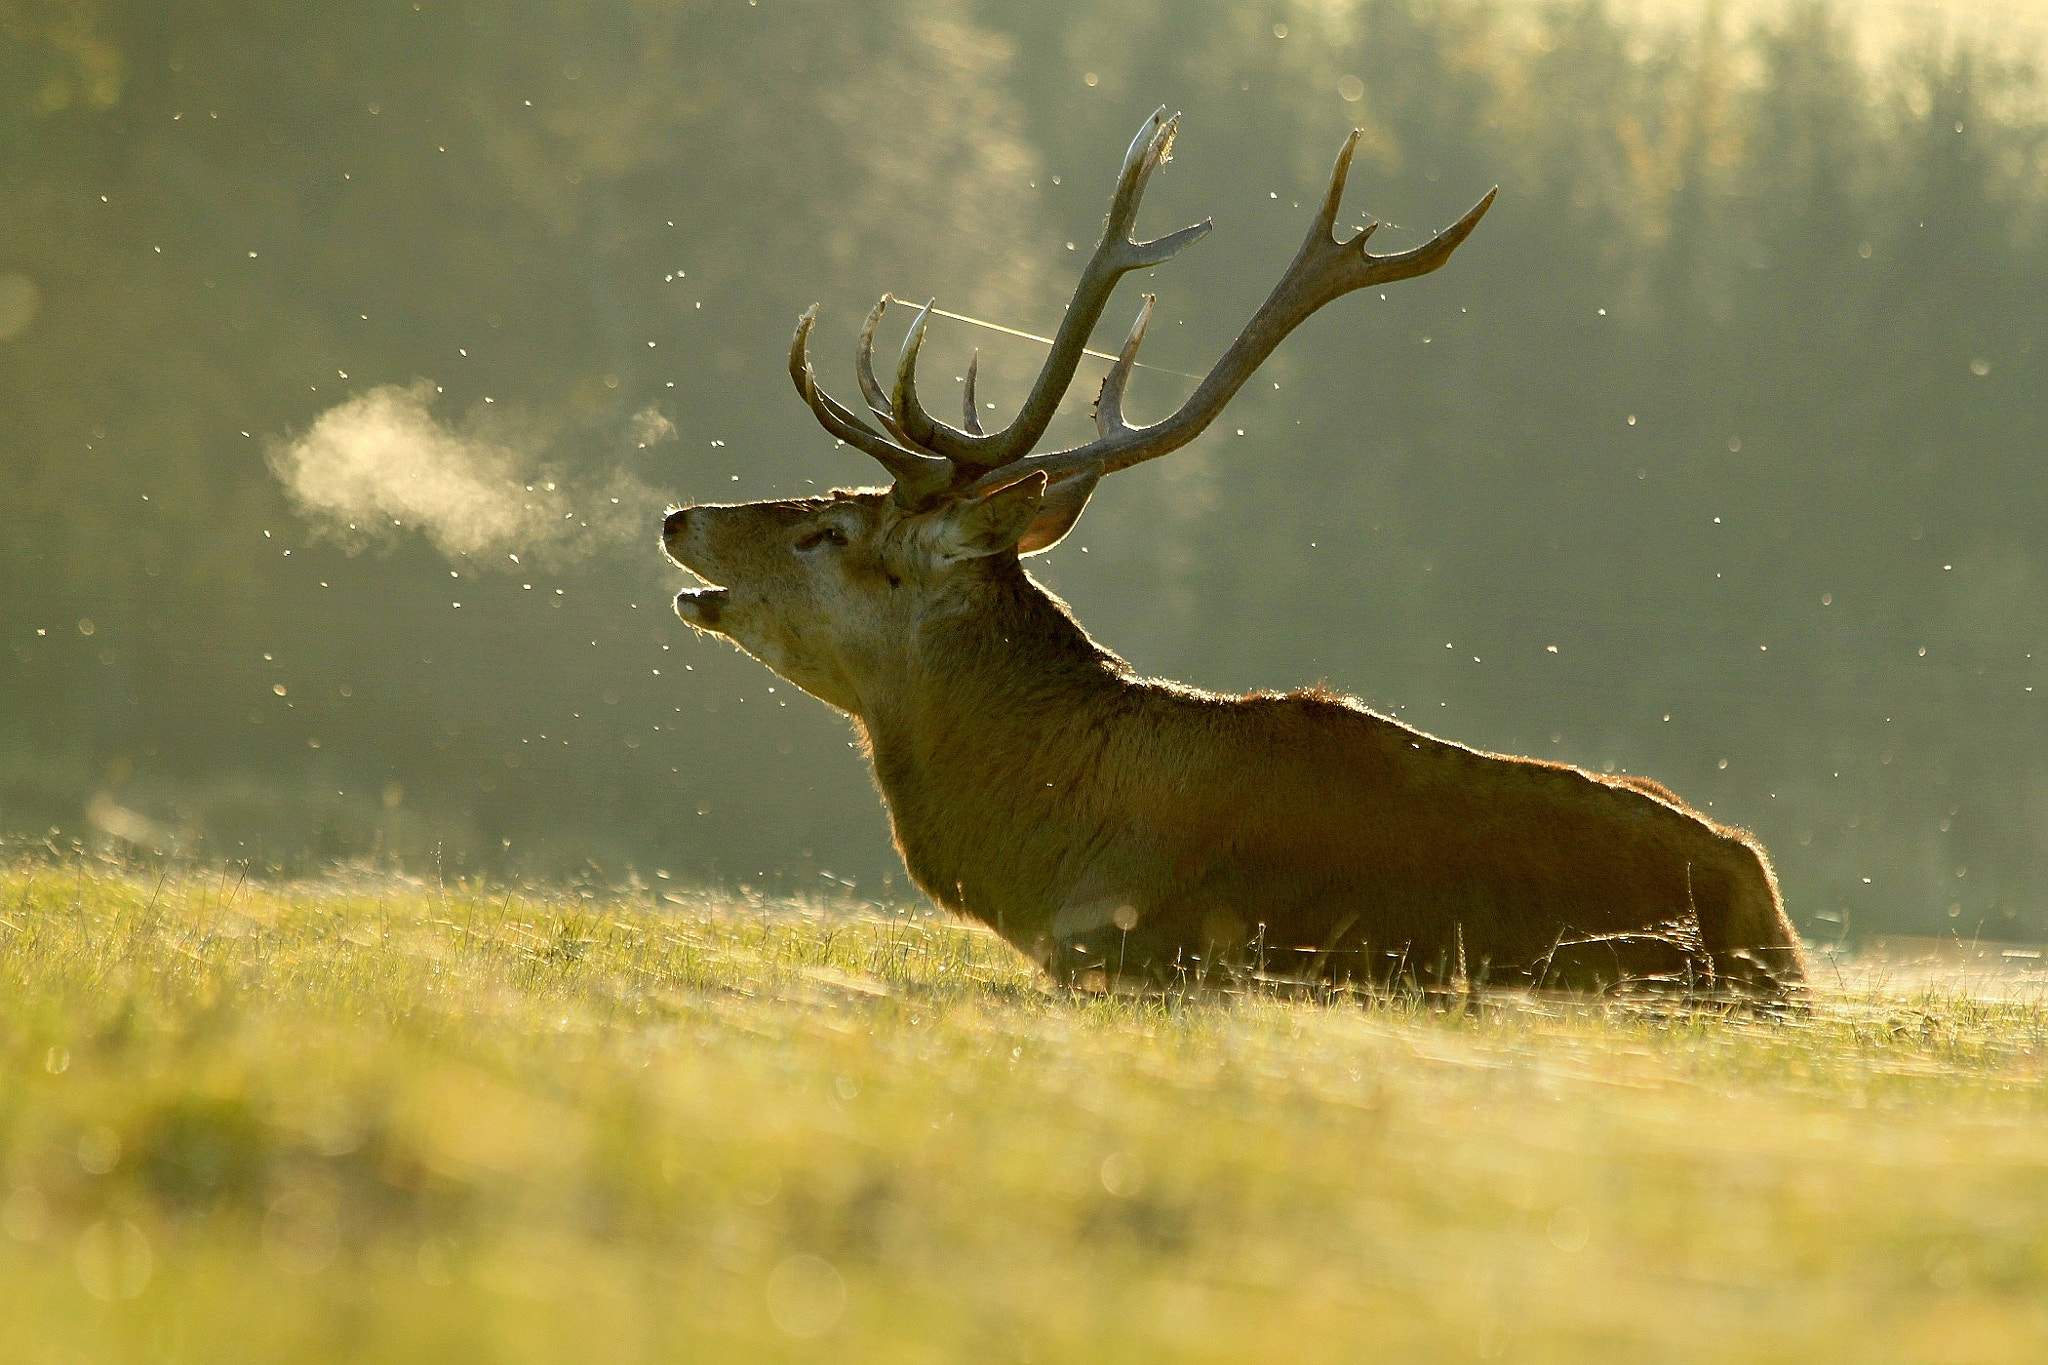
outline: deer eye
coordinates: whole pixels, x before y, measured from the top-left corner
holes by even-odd
[[[813,550],[825,545],[843,546],[848,543],[846,535],[836,527],[826,526],[812,530],[801,537],[794,543],[794,548],[800,552]]]

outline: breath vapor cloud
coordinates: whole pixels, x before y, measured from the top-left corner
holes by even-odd
[[[544,467],[536,452],[544,440],[516,432],[510,419],[474,413],[459,425],[444,424],[432,413],[434,386],[425,380],[409,386],[381,385],[324,412],[303,435],[273,447],[269,462],[300,512],[322,533],[352,546],[416,530],[450,558],[490,552],[531,551],[558,560],[580,558],[598,549],[645,539],[663,500],[626,470],[576,481]],[[650,408],[632,419],[632,434],[644,446],[674,432],[666,418]]]

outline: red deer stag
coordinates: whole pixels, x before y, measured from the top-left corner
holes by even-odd
[[[887,295],[861,330],[856,369],[869,415],[858,415],[820,388],[805,352],[816,308],[799,320],[788,362],[797,389],[827,432],[875,457],[894,478],[888,489],[672,510],[663,527],[667,554],[711,585],[677,596],[682,620],[728,639],[798,687],[848,714],[863,737],[905,866],[922,890],[953,912],[980,920],[1065,982],[1247,970],[1321,978],[1414,981],[1445,977],[1586,987],[1673,979],[1775,995],[1804,979],[1804,961],[1764,852],[1748,834],[1711,822],[1655,782],[1467,749],[1318,690],[1233,697],[1135,676],[1019,565],[1067,533],[1101,477],[1172,451],[1198,436],[1291,329],[1339,295],[1437,270],[1478,224],[1494,194],[1423,246],[1382,257],[1364,250],[1376,223],[1340,242],[1333,233],[1357,132],[1345,144],[1303,245],[1264,304],[1179,411],[1149,427],[1126,422],[1121,401],[1154,301],[1148,295],[1094,405],[1099,438],[1071,450],[1033,455],[1120,276],[1165,261],[1209,232],[1208,221],[1147,242],[1132,235],[1142,193],[1177,132],[1162,108],[1130,144],[1104,229],[1022,410],[1003,431],[982,431],[969,364],[962,426],[940,422],[920,402],[914,377],[930,306],[910,326],[890,388],[876,378],[871,351]]]

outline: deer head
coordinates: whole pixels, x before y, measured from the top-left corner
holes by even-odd
[[[663,533],[668,554],[715,586],[678,595],[677,613],[691,625],[725,635],[795,684],[850,713],[863,714],[863,697],[899,673],[900,655],[920,625],[954,608],[971,611],[979,586],[1016,571],[1016,558],[1051,548],[1072,528],[1102,477],[1177,449],[1201,434],[1285,336],[1325,303],[1355,290],[1425,274],[1443,265],[1491,207],[1492,191],[1452,226],[1413,250],[1382,256],[1365,251],[1376,221],[1341,242],[1334,231],[1358,130],[1346,140],[1302,246],[1264,303],[1178,412],[1152,425],[1132,426],[1122,415],[1122,398],[1154,305],[1148,294],[1094,402],[1097,439],[1067,450],[1033,455],[1075,374],[1088,340],[1123,274],[1161,264],[1209,233],[1209,221],[1145,242],[1132,235],[1149,176],[1169,157],[1179,122],[1161,108],[1138,131],[1123,162],[1103,234],[1090,257],[1035,382],[1011,424],[986,433],[978,421],[975,383],[978,355],[965,372],[963,423],[957,428],[933,417],[917,396],[916,367],[931,313],[929,302],[911,323],[886,390],[873,367],[874,333],[893,299],[885,293],[860,332],[855,369],[868,415],[856,414],[821,388],[806,352],[817,307],[799,319],[789,355],[789,372],[799,393],[827,432],[874,457],[893,477],[886,491],[837,492],[827,497],[688,507],[668,514]]]

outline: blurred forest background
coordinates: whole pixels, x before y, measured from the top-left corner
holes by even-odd
[[[2048,931],[2048,93],[2031,32],[1979,18],[1822,4],[1649,8],[1456,0],[645,0],[299,6],[243,1],[0,0],[0,827],[18,839],[91,840],[288,871],[363,856],[448,875],[712,879],[792,891],[829,879],[881,897],[901,874],[844,721],[673,618],[655,524],[666,501],[759,498],[875,479],[871,463],[821,434],[790,390],[782,359],[798,311],[824,301],[817,356],[841,393],[857,321],[883,289],[1042,333],[1056,324],[1130,134],[1157,103],[1187,112],[1176,157],[1147,196],[1152,233],[1214,215],[1219,231],[1141,286],[1162,296],[1131,405],[1147,421],[1179,401],[1277,278],[1346,129],[1368,130],[1346,212],[1383,218],[1380,250],[1416,244],[1498,181],[1502,200],[1445,273],[1335,305],[1300,331],[1202,442],[1108,483],[1074,537],[1034,565],[1098,637],[1146,671],[1229,690],[1326,682],[1450,739],[1653,776],[1767,841],[1802,929],[1825,941],[1883,928],[2027,938]],[[320,453],[424,470],[513,513],[489,525],[401,498],[319,502],[284,481]],[[924,370],[942,384],[981,345],[987,398],[1014,403],[1039,358],[1033,345],[941,323]],[[1085,370],[1061,430],[1078,435],[1098,369]],[[1103,329],[1120,339],[1140,287],[1128,284]]]

